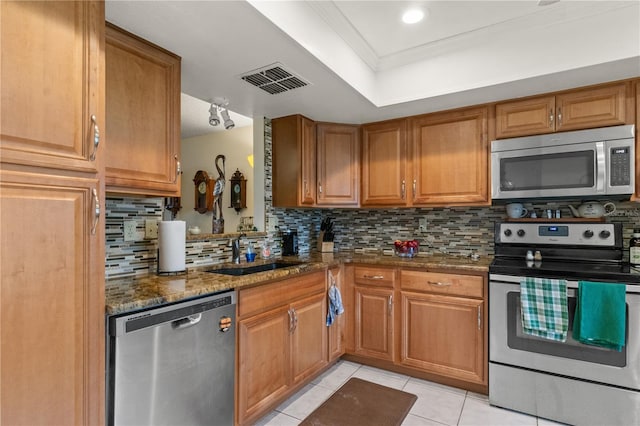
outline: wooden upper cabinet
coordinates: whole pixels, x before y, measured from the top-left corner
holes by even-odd
[[[317,123],[317,181],[316,204],[320,206],[357,206],[359,202],[360,172],[360,149],[359,126],[351,125],[325,123]]]
[[[104,15],[102,2],[1,1],[1,48],[1,100],[0,115],[2,122],[0,141],[0,154],[2,162],[85,172],[95,172],[98,168],[95,157],[94,140],[104,135],[104,82],[100,74],[103,68],[102,41]]]
[[[413,188],[407,177],[407,167],[408,155],[406,131],[407,123],[405,119],[363,125],[362,130],[362,187],[361,206],[400,206],[405,204],[407,199],[407,190]]]
[[[180,196],[179,162],[180,150],[180,74],[181,58],[119,28],[107,23],[106,34],[106,115],[107,124],[106,177],[107,191],[130,194]]]
[[[310,206],[315,205],[316,187],[316,127],[313,121],[301,115],[292,115],[272,120],[272,171],[273,193],[273,205],[277,207],[287,207]]]
[[[575,90],[552,95],[496,104],[496,138],[504,138],[531,135],[625,124],[634,121],[629,113],[627,105],[627,94],[630,90],[630,82],[623,82],[614,84],[599,86],[592,88]]]
[[[487,131],[488,121],[488,107],[480,107],[426,115],[410,118],[409,125],[413,152],[412,159],[413,178],[412,184],[413,205],[481,205],[489,203],[488,166],[489,149]]]

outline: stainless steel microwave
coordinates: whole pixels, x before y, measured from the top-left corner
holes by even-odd
[[[492,141],[491,147],[492,183],[492,198],[496,200],[543,198],[579,198],[605,196],[627,197],[635,192],[635,129],[633,125],[625,125],[611,127],[498,140]]]

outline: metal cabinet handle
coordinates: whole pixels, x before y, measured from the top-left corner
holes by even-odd
[[[363,278],[367,279],[376,280],[380,280],[384,279],[384,276],[382,275],[364,275]]]
[[[388,314],[390,315],[392,312],[393,299],[393,295],[389,295],[388,302]]]
[[[182,172],[181,166],[181,162],[178,160],[178,156],[174,154],[174,158],[176,162],[176,173],[173,184],[174,183],[178,183],[177,182],[179,176]]]
[[[412,191],[413,199],[417,198],[416,197],[416,188],[417,182],[415,178],[412,183]]]
[[[445,282],[439,282],[427,281],[428,284],[435,286],[442,287],[451,286],[451,283]]]
[[[90,155],[90,157],[89,157],[91,161],[95,161],[97,152],[98,146],[100,142],[100,133],[99,128],[97,123],[97,119],[95,115],[91,115],[91,120],[93,124],[93,151]]]
[[[477,321],[478,329],[481,330],[482,328],[482,309],[480,305],[477,308]]]
[[[293,318],[293,330],[291,331],[295,331],[297,329],[298,321],[297,313],[294,308],[292,308]]]
[[[557,112],[558,120],[558,125],[559,127],[562,126],[562,116],[561,107],[558,107],[558,114]]]
[[[200,322],[202,318],[202,314],[201,313],[193,315],[173,321],[172,326],[173,329],[182,329],[190,327]]]
[[[292,332],[293,330],[293,316],[292,309],[290,309],[288,310],[289,322],[289,332]]]
[[[91,234],[94,235],[96,234],[96,230],[97,226],[101,213],[100,204],[98,196],[97,189],[93,187],[94,205],[94,220],[93,225],[91,230]]]
[[[305,197],[308,193],[308,183],[306,179],[304,179],[303,182],[303,194]]]
[[[324,192],[322,190],[322,186],[321,182],[318,182],[318,189],[319,193],[320,193]]]
[[[549,126],[552,130],[554,127],[554,118],[553,109],[550,109],[549,118]]]
[[[401,199],[405,200],[405,180],[402,180],[401,187]]]

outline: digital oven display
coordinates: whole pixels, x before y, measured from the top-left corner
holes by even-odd
[[[557,226],[559,225],[553,225],[551,226],[539,226],[538,229],[539,236],[567,237],[568,237],[569,233],[569,227],[565,225]]]

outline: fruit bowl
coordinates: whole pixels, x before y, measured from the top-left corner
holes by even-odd
[[[394,243],[394,251],[397,256],[402,257],[406,257],[410,258],[416,256],[419,251],[419,242],[416,240],[408,240],[404,241],[400,240],[396,240]]]

